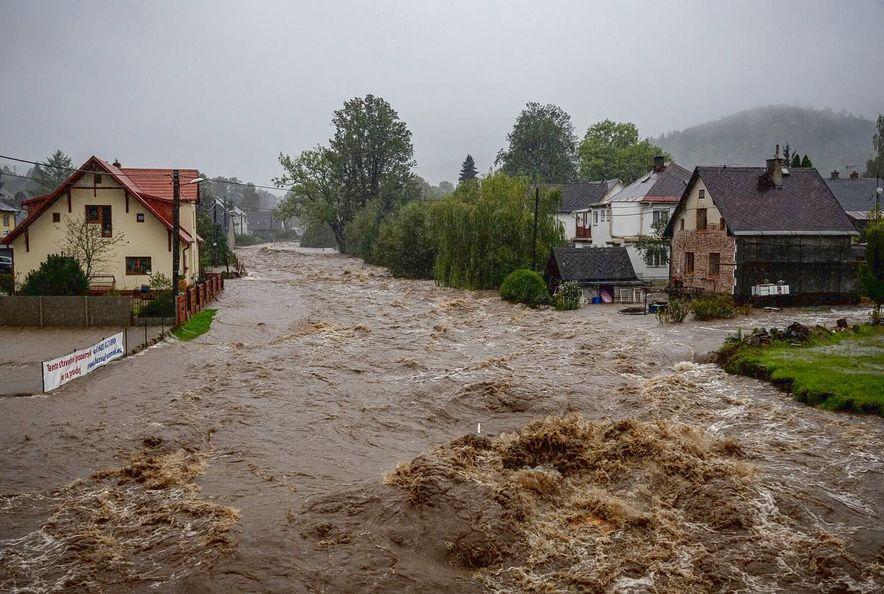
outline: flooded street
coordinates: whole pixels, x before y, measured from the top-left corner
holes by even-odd
[[[0,399],[0,589],[7,591],[107,590],[212,591],[442,591],[582,589],[527,551],[517,567],[460,562],[449,555],[460,537],[445,531],[489,510],[409,502],[404,474],[388,477],[398,466],[462,435],[498,436],[550,415],[577,413],[592,426],[565,428],[588,433],[602,447],[613,427],[634,436],[664,460],[698,461],[689,491],[706,494],[702,500],[656,497],[653,489],[675,488],[653,473],[682,471],[663,464],[655,470],[634,456],[619,466],[596,460],[592,473],[606,472],[608,489],[652,519],[634,523],[632,539],[617,540],[615,528],[580,534],[600,546],[593,559],[555,549],[574,572],[606,578],[590,588],[605,591],[705,590],[880,591],[884,558],[884,423],[881,418],[832,413],[801,405],[765,383],[726,374],[712,364],[694,363],[736,328],[865,319],[866,310],[755,312],[752,318],[661,327],[652,316],[621,316],[614,306],[590,306],[574,312],[536,311],[504,303],[495,294],[441,288],[428,281],[401,280],[352,258],[277,245],[248,247],[238,252],[250,275],[227,283],[211,332],[189,343],[167,341],[44,396]],[[459,486],[439,490],[450,498],[465,484],[514,480],[505,455],[485,480],[471,465],[465,471],[447,457],[444,478]],[[708,524],[693,506],[711,502],[710,512],[739,502],[739,521]],[[552,540],[552,499],[544,499],[535,543]],[[504,440],[469,446],[478,451],[501,451],[516,442]],[[591,475],[557,469],[576,488]],[[665,514],[672,529],[664,540],[657,518]],[[478,464],[497,464],[497,454],[480,455]],[[628,484],[609,479],[617,473],[635,478]],[[658,540],[653,551],[641,542],[649,534]],[[542,465],[536,459],[518,472]]]

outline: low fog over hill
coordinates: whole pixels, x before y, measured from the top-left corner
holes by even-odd
[[[733,165],[760,165],[771,153],[775,144],[789,143],[793,151],[803,156],[808,154],[815,167],[825,176],[834,168],[844,173],[849,165],[862,172],[872,152],[873,121],[847,113],[783,105],[761,107],[739,112],[724,118],[666,134],[654,141],[669,152],[683,166],[728,164]]]

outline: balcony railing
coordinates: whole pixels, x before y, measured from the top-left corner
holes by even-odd
[[[576,226],[575,238],[580,239],[591,239],[591,227]]]

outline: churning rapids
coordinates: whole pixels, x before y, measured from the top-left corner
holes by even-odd
[[[501,302],[495,295],[441,288],[428,281],[400,280],[351,258],[278,244],[240,250],[250,276],[228,283],[211,332],[188,344],[170,341],[100,370],[47,396],[0,399],[0,591],[483,591],[881,591],[884,560],[884,420],[829,412],[801,405],[762,382],[727,375],[711,364],[693,363],[738,325],[831,322],[841,313],[756,312],[751,319],[660,328],[651,316],[623,316],[612,306],[591,306],[575,312],[536,311]],[[868,313],[855,308],[845,314],[857,320]]]

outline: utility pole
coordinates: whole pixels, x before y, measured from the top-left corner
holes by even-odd
[[[218,240],[219,228],[217,218],[217,198],[212,197],[213,205],[213,227],[215,235],[213,245],[213,253],[212,255],[213,267],[217,267],[217,252]]]
[[[537,235],[537,230],[539,210],[539,186],[535,185],[535,196],[534,219],[533,224],[532,247],[532,270],[536,270]]]
[[[173,183],[173,255],[172,286],[173,296],[177,296],[179,291],[179,286],[178,276],[180,252],[180,192],[179,169],[174,169],[172,173]]]
[[[229,224],[230,226],[229,217],[229,207],[228,198],[225,194],[224,201],[224,231],[226,236],[229,236]],[[225,265],[227,273],[229,274],[229,259],[228,254],[230,248],[235,247],[235,232],[234,234],[234,246],[228,246],[229,249],[224,253],[225,259]]]

